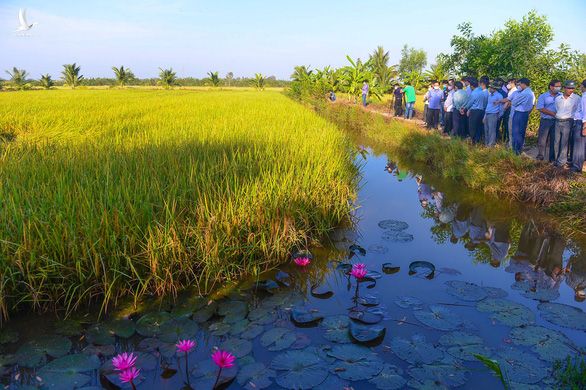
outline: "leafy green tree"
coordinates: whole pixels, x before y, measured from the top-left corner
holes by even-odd
[[[438,63],[431,65],[429,70],[428,68],[428,70],[424,72],[423,76],[429,80],[435,80],[437,81],[446,80],[450,77],[444,66],[442,63],[438,62]]]
[[[289,77],[293,80],[291,81],[296,81],[298,82],[308,80],[312,76],[313,72],[310,68],[309,66],[302,65],[300,66],[296,66],[295,65],[293,74]]]
[[[361,95],[362,86],[365,81],[369,83],[369,89],[371,94],[379,99],[384,91],[381,88],[372,72],[369,70],[369,66],[361,61],[360,59],[354,60],[348,55],[346,57],[350,65],[347,66],[341,69],[341,82],[343,91],[349,94],[356,102]]]
[[[427,64],[427,53],[423,50],[408,47],[407,45],[404,45],[401,51],[401,58],[399,64],[399,73],[403,79],[408,75],[410,75],[414,72],[421,74],[423,70]]]
[[[397,74],[395,66],[390,66],[389,63],[390,57],[389,52],[384,50],[383,46],[378,46],[377,49],[372,52],[367,63],[371,70],[378,85],[384,90],[388,90],[393,79]]]
[[[40,85],[45,89],[50,89],[54,86],[54,82],[50,74],[43,74],[45,75],[41,75],[41,77],[39,81]]]
[[[225,77],[226,83],[229,86],[231,86],[232,80],[234,79],[234,75],[233,72],[228,72]]]
[[[114,72],[116,80],[119,86],[123,87],[134,80],[136,78],[135,77],[132,71],[128,68],[124,68],[124,66],[120,66],[119,68],[115,67],[111,67]]]
[[[206,73],[208,74],[208,77],[207,81],[214,87],[218,87],[220,83],[219,73],[210,71],[210,72]]]
[[[163,87],[167,89],[172,87],[172,86],[176,84],[177,80],[176,72],[171,68],[167,69],[165,69],[159,68],[160,72],[159,73],[159,77],[158,84],[163,86]]]
[[[264,90],[266,81],[266,78],[261,74],[263,73],[255,73],[255,77],[252,81],[253,85],[256,89],[261,91]]]
[[[80,66],[77,66],[75,62],[72,64],[67,64],[63,65],[62,78],[65,84],[73,89],[80,84],[84,77],[83,75],[80,75]]]
[[[30,86],[27,79],[28,75],[27,71],[23,69],[19,69],[14,66],[12,70],[7,70],[6,72],[10,77],[10,82],[16,89],[20,90],[28,88]]]

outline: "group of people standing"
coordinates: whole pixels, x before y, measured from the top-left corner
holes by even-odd
[[[424,97],[424,121],[428,129],[437,129],[441,125],[445,134],[471,140],[474,144],[484,142],[485,146],[493,147],[500,137],[517,155],[522,153],[530,114],[534,107],[540,112],[541,117],[538,135],[538,152],[537,159],[547,160],[560,167],[580,172],[584,163],[586,151],[586,79],[579,86],[583,96],[575,95],[576,85],[575,81],[566,81],[552,80],[549,84],[549,89],[536,99],[527,78],[505,80],[498,78],[491,81],[486,75],[478,79],[471,77],[465,77],[458,81],[454,79],[431,82]],[[406,120],[413,118],[416,92],[413,86],[408,83],[403,87],[396,83],[393,93],[395,116],[404,116]]]

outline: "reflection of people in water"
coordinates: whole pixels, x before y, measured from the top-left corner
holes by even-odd
[[[459,239],[461,239],[468,233],[469,227],[469,219],[471,208],[465,205],[462,204],[458,205],[455,217],[452,223],[452,236],[450,240],[453,243],[457,243]]]
[[[586,301],[586,256],[575,254],[570,258],[566,267],[566,284],[574,290],[574,296],[576,301],[581,302]]]
[[[398,165],[391,161],[388,161],[386,166],[385,169],[390,173],[395,175],[395,176],[399,182],[403,181],[404,179],[408,177],[409,173],[407,170],[399,168]]]
[[[517,260],[534,260],[536,264],[539,260],[542,249],[544,238],[540,234],[533,221],[529,221],[524,227],[521,233],[517,251],[513,258]]]
[[[468,249],[473,249],[477,245],[488,240],[489,236],[488,228],[485,220],[483,214],[481,207],[477,207],[472,210],[470,217],[469,233],[470,241],[467,246]]]
[[[430,185],[426,184],[423,180],[422,176],[417,175],[419,176],[416,176],[416,181],[418,185],[418,194],[419,200],[423,208],[427,208],[429,204],[432,200],[433,198],[432,193],[432,189]]]
[[[538,265],[551,280],[551,288],[558,288],[558,287],[562,280],[564,271],[563,262],[563,255],[566,245],[565,240],[560,236],[556,234],[550,234],[544,241],[543,252]]]
[[[510,235],[510,229],[511,225],[510,221],[496,223],[489,227],[488,232],[489,238],[487,244],[491,253],[491,260],[490,264],[494,267],[499,267],[502,261],[508,256],[508,252],[511,246]]]

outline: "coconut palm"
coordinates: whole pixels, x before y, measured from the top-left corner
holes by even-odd
[[[294,81],[298,81],[296,82],[304,81],[308,80],[311,76],[313,72],[310,68],[309,66],[302,65],[300,66],[295,66],[293,74],[290,76],[293,82]]]
[[[123,87],[130,82],[135,79],[135,77],[132,71],[128,68],[124,68],[124,66],[120,66],[119,68],[115,67],[112,67],[113,72],[114,71],[117,82],[118,82],[119,86]]]
[[[210,71],[209,73],[208,71],[208,79],[211,84],[215,87],[219,86],[220,82],[220,80],[218,72],[214,72]]]
[[[256,72],[255,77],[253,80],[253,84],[255,88],[262,91],[265,87],[266,78],[261,74],[263,73],[257,73]]]
[[[378,46],[376,50],[370,55],[368,62],[369,67],[373,74],[377,82],[382,88],[386,90],[390,85],[393,78],[396,77],[397,72],[396,70],[396,66],[390,66],[389,63],[390,55],[389,57],[389,52],[384,50],[383,46]]]
[[[43,74],[45,75],[41,75],[41,77],[39,81],[41,86],[45,89],[50,89],[54,86],[54,82],[50,74]]]
[[[18,89],[22,89],[26,88],[27,84],[27,79],[28,73],[26,70],[22,69],[18,69],[17,67],[13,67],[12,71],[8,70],[5,72],[10,76],[10,80],[14,87]]]
[[[234,75],[233,72],[228,72],[226,75],[225,79],[228,86],[230,86],[233,79],[234,79]]]
[[[176,72],[174,72],[172,68],[166,69],[159,68],[159,71],[160,70],[158,83],[164,87],[165,88],[171,88],[176,82],[177,81]]]
[[[77,66],[75,62],[72,64],[67,64],[63,65],[62,78],[65,84],[73,89],[80,84],[84,77],[83,75],[80,75],[80,66]]]
[[[436,63],[438,64],[431,65],[429,70],[425,71],[424,76],[429,80],[434,80],[438,81],[447,80],[449,76],[448,73],[442,65],[441,63]]]

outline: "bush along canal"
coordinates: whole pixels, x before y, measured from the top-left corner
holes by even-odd
[[[97,323],[90,315],[76,314],[60,322],[32,315],[12,319],[0,334],[2,383],[10,389],[44,388],[49,389],[162,389],[381,389],[506,388],[519,389],[564,388],[586,353],[586,316],[583,290],[586,283],[586,261],[584,248],[566,238],[531,212],[503,201],[494,202],[478,198],[405,169],[384,155],[365,148],[357,163],[361,168],[361,183],[352,226],[334,231],[326,247],[300,249],[279,269],[206,297],[186,294],[173,303],[147,301],[137,309],[122,310]]]

